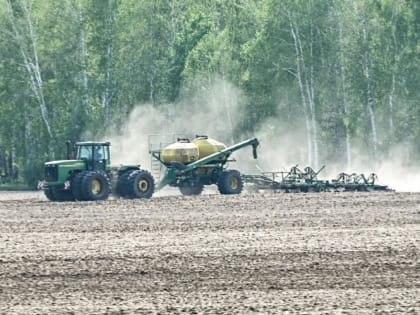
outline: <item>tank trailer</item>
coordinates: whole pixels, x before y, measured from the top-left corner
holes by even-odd
[[[162,150],[152,151],[150,152],[152,156],[165,166],[165,173],[158,185],[157,189],[161,189],[167,185],[178,188],[183,195],[200,195],[206,185],[216,184],[218,189],[221,194],[238,194],[242,191],[244,184],[241,174],[238,170],[230,169],[225,168],[227,163],[235,160],[228,160],[232,153],[245,147],[252,146],[253,156],[255,160],[257,157],[257,147],[259,144],[257,138],[252,138],[228,147],[217,141],[206,136],[198,136],[192,141],[185,138],[178,138],[177,142],[166,147]]]
[[[155,185],[153,176],[147,171],[140,168],[140,165],[129,165],[111,166],[110,151],[110,142],[96,142],[92,141],[84,142],[78,142],[73,146],[70,141],[67,141],[67,160],[48,161],[44,165],[44,180],[39,184],[39,188],[44,190],[46,197],[52,201],[87,201],[106,200],[111,193],[119,197],[128,198],[150,198],[154,191]]]

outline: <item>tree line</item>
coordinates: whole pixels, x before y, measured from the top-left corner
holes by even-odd
[[[265,128],[265,133],[282,134],[292,129],[300,136],[309,165],[340,161],[348,166],[360,151],[374,161],[391,156],[395,145],[404,146],[407,163],[418,160],[420,153],[419,94],[420,40],[420,2],[406,0],[114,0],[0,0],[0,155],[11,163],[0,163],[0,174],[11,174],[12,164],[19,168],[22,179],[31,184],[42,177],[42,163],[64,156],[64,141],[81,139],[88,132],[99,137],[108,128],[120,128],[134,107],[146,103],[158,108],[163,105],[176,106],[186,92],[208,89],[215,75],[237,87],[244,93],[242,122],[235,126],[234,134],[241,135]]]

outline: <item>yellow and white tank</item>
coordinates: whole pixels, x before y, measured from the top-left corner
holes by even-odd
[[[184,164],[188,164],[225,149],[226,145],[216,140],[209,138],[206,136],[197,136],[194,140],[190,142],[189,140],[184,138],[180,139],[176,142],[165,147],[161,152],[161,159],[164,163],[179,162]]]
[[[196,138],[191,142],[193,143],[198,147],[199,151],[199,159],[201,159],[207,156],[212,154],[223,150],[226,149],[226,145],[216,140],[209,138],[206,136],[196,136]]]
[[[178,139],[178,141],[165,147],[161,152],[161,160],[165,163],[178,162],[186,164],[193,162],[199,159],[199,149],[196,144],[192,143],[187,139]]]

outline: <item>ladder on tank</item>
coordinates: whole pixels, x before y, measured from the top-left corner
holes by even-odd
[[[164,165],[159,161],[153,157],[152,153],[153,153],[160,157],[160,152],[161,154],[162,149],[176,141],[176,134],[152,134],[148,136],[149,153],[151,158],[151,170],[152,174],[155,179],[156,183],[160,181],[161,176],[165,169]]]
[[[151,158],[151,172],[156,182],[159,182],[160,180],[161,174],[163,170],[163,165],[159,161],[152,157]],[[156,152],[159,154],[161,152],[155,151]]]

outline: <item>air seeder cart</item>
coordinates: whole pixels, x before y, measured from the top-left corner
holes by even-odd
[[[179,138],[177,142],[166,147],[162,150],[156,150],[150,152],[153,158],[157,160],[165,166],[165,173],[163,177],[160,181],[157,189],[161,189],[167,185],[174,187],[178,187],[183,195],[200,195],[205,185],[209,185],[216,184],[221,194],[240,194],[243,188],[243,180],[239,171],[232,169],[227,169],[227,163],[234,160],[228,160],[232,153],[245,147],[251,146],[253,151],[253,157],[257,159],[257,147],[259,143],[256,138],[249,139],[229,147],[206,136],[197,136],[193,141],[183,138]]]

